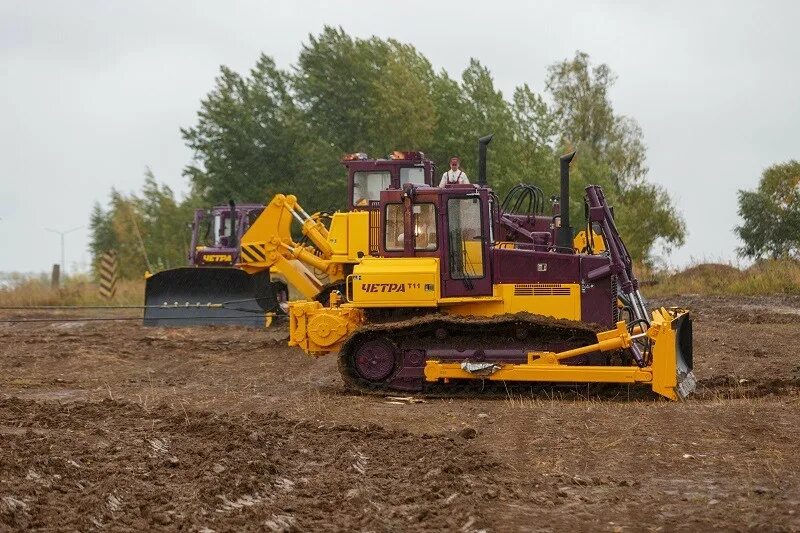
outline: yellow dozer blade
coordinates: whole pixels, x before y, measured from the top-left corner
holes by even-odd
[[[653,319],[647,334],[652,341],[652,387],[655,392],[672,399],[683,399],[693,392],[696,386],[696,380],[693,373],[692,332],[692,322],[688,311],[681,309],[671,309],[661,308],[653,312]]]

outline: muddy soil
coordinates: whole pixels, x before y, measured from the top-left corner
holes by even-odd
[[[414,530],[499,531],[602,530],[800,530],[800,355],[792,340],[800,338],[800,300],[788,298],[682,298],[652,303],[691,306],[695,319],[695,371],[700,382],[698,393],[688,401],[675,404],[630,387],[514,387],[470,397],[398,399],[345,392],[332,357],[312,358],[286,347],[284,330],[255,331],[236,328],[146,329],[133,322],[0,323],[0,530],[103,530],[260,531],[325,530],[400,531]]]

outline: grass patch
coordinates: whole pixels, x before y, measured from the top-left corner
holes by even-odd
[[[644,286],[643,291],[647,296],[654,297],[685,294],[750,296],[759,295],[800,295],[800,261],[789,259],[763,260],[745,269],[732,265],[720,263],[707,263],[694,265],[680,272],[654,272],[642,267],[637,268],[637,275]]]
[[[66,278],[60,288],[51,288],[50,283],[46,279],[34,278],[21,281],[12,288],[0,290],[0,306],[57,306],[80,305],[142,305],[144,301],[144,280],[118,280],[115,297],[108,301],[99,294],[99,285],[86,275],[79,275]]]

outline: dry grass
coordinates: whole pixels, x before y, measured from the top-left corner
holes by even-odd
[[[644,294],[654,297],[687,294],[716,295],[738,295],[743,296],[789,294],[800,294],[800,261],[785,259],[761,261],[746,269],[741,269],[730,264],[714,263],[697,264],[677,273],[654,272],[642,267],[637,268],[637,274],[640,280],[644,281]]]
[[[122,280],[118,281],[115,297],[109,301],[100,295],[98,285],[87,276],[74,276],[66,279],[61,287],[57,289],[51,288],[48,281],[41,279],[29,279],[21,282],[12,289],[0,290],[0,306],[58,306],[81,305],[141,305],[144,301],[144,280]]]

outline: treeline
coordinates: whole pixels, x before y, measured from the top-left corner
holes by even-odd
[[[587,183],[601,184],[616,208],[617,223],[634,257],[649,260],[658,248],[667,250],[684,242],[685,227],[665,190],[647,181],[646,148],[637,121],[615,112],[608,96],[616,77],[607,65],[593,65],[585,52],[549,66],[543,90],[535,91],[527,83],[517,87],[508,98],[497,89],[489,69],[473,58],[458,79],[435,67],[414,47],[392,39],[354,38],[339,28],[328,27],[302,45],[297,63],[286,70],[278,68],[272,58],[262,54],[251,71],[243,75],[223,66],[212,91],[202,100],[195,125],[181,131],[195,158],[183,171],[191,182],[192,194],[181,202],[149,175],[140,197],[113,192],[108,208],[97,207],[92,219],[93,250],[96,255],[109,245],[130,252],[132,272],[142,273],[145,251],[153,268],[177,266],[185,261],[189,236],[184,224],[191,220],[191,207],[236,201],[266,201],[277,192],[294,193],[309,210],[341,208],[345,205],[346,182],[339,160],[343,154],[362,151],[379,158],[395,150],[422,150],[444,170],[449,156],[460,155],[466,173],[476,176],[476,138],[494,132],[487,169],[490,183],[501,195],[517,182],[537,183],[547,195],[558,194],[558,155],[577,148],[578,156],[573,164],[572,201],[573,220],[583,220],[582,191]]]
[[[91,237],[90,246],[95,268],[104,252],[112,249],[117,251],[119,259],[120,277],[127,279],[141,278],[146,270],[153,272],[186,265],[191,236],[189,228],[195,207],[203,207],[204,200],[193,194],[179,202],[170,188],[157,182],[151,171],[147,169],[145,173],[145,182],[141,192],[137,194],[125,194],[112,189],[106,210],[96,203],[90,218]]]

